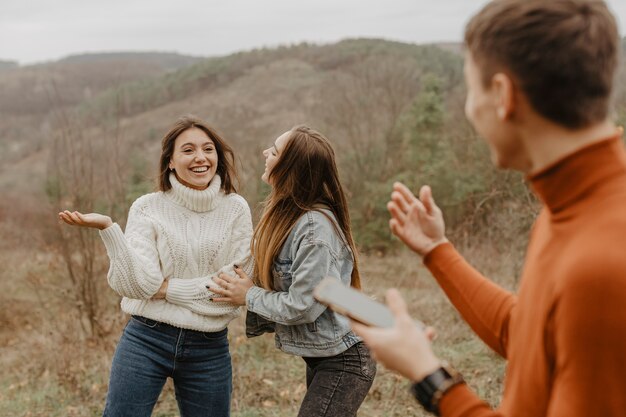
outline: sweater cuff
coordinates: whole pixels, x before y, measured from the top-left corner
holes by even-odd
[[[423,259],[424,264],[431,272],[435,269],[439,269],[439,266],[443,263],[445,263],[451,259],[460,256],[458,252],[455,248],[450,242],[446,242],[441,244],[437,246],[427,254],[425,256]]]
[[[120,248],[126,247],[127,243],[125,236],[119,225],[117,223],[113,223],[112,225],[106,228],[99,231],[100,236],[105,246],[108,255],[111,259],[114,254],[118,252]]]
[[[204,298],[203,295],[207,297],[209,296],[209,291],[205,286],[205,284],[200,284],[196,281],[183,279],[173,279],[169,281],[166,293],[166,301],[179,305],[187,303],[191,300],[194,300]]]
[[[479,398],[471,390],[466,383],[462,383],[453,387],[443,395],[439,403],[439,409],[441,417],[450,417],[472,415],[490,415],[491,407]]]

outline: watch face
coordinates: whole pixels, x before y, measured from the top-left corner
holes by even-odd
[[[428,380],[429,378],[429,383],[431,384],[438,389],[442,386],[444,382],[452,378],[450,374],[445,368],[441,367],[436,371],[432,374],[427,377]]]

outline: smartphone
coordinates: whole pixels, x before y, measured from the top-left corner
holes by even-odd
[[[360,291],[348,286],[344,285],[339,279],[331,277],[325,277],[314,290],[314,298],[334,311],[366,325],[385,328],[393,326],[394,318],[390,310],[384,305],[372,299]]]

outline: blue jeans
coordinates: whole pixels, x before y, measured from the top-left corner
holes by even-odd
[[[372,359],[368,350],[363,342],[359,342],[342,353],[329,357],[304,357],[307,367],[306,372],[307,390],[297,417],[354,417],[372,385],[376,372],[376,364]]]
[[[125,328],[114,355],[111,370],[109,388],[104,413],[104,417],[149,417],[168,377],[173,379],[176,397],[181,417],[228,417],[230,413],[230,400],[232,388],[232,368],[226,329],[218,332],[202,332],[183,329],[138,316],[133,316]]]

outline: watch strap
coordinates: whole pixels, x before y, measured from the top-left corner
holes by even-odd
[[[411,393],[426,410],[439,416],[439,403],[444,394],[451,388],[456,385],[464,382],[462,375],[455,370],[445,364],[419,382],[412,384],[411,389]]]

